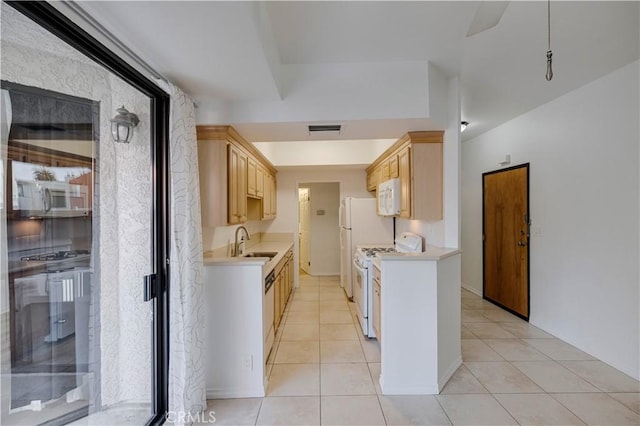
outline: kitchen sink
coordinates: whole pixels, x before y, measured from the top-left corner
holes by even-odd
[[[269,258],[269,260],[270,260],[278,254],[278,252],[251,252],[243,255],[240,257],[264,258],[263,257]]]

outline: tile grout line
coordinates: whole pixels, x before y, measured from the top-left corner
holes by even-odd
[[[552,393],[547,393],[549,396],[551,398],[567,410],[586,425],[590,424],[584,419],[564,404],[561,401],[554,397]],[[572,393],[570,392],[565,392],[565,394]]]
[[[508,410],[480,380],[473,372],[472,370],[467,367],[467,369],[470,373],[497,403],[518,425],[522,424],[517,420],[512,412]],[[523,374],[523,373],[501,354],[496,351],[489,345],[485,342],[483,338],[479,338],[480,341],[488,347],[496,352],[499,356],[503,358],[503,361],[496,361],[499,362],[507,362],[510,366]],[[530,380],[544,392],[546,391],[541,387],[530,378]],[[497,322],[492,321],[493,324]],[[471,330],[472,334],[474,332]],[[463,362],[464,365],[464,359]]]
[[[586,424],[588,424],[585,419],[584,419],[571,410],[560,401],[552,396],[554,394],[549,393],[530,377],[523,372],[509,360],[505,358],[505,362],[510,363],[508,364],[519,371],[527,377],[543,391],[543,393],[534,393],[537,394],[545,394],[558,403],[566,409],[573,415],[578,419]],[[551,361],[561,366],[561,367],[574,374],[581,379],[595,387],[595,388],[599,390],[601,389],[571,371],[555,359],[541,352],[536,348],[532,345],[531,345],[522,338],[517,338],[522,341],[536,351],[541,353],[545,356],[549,357],[550,360],[531,360],[525,362],[547,362]],[[519,424],[522,424],[516,420],[514,416],[493,394],[494,393],[488,392],[498,404]],[[469,370],[470,372],[482,386],[486,388],[482,382],[475,376],[471,370]],[[482,337],[478,339],[491,348],[491,346],[486,343]],[[579,393],[589,393],[589,392],[581,392]],[[573,392],[564,392],[567,393],[575,393]],[[494,323],[498,323],[495,320]],[[602,392],[597,392],[598,393],[604,393]],[[497,353],[501,356],[503,355]],[[590,392],[591,393],[596,393],[594,392]]]
[[[442,405],[442,404],[437,396],[442,395],[441,393],[437,395],[434,395],[434,399],[435,399],[438,405],[448,420],[451,425],[454,425],[454,423],[447,412]]]

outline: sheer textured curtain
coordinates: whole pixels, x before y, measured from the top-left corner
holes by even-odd
[[[204,327],[202,240],[195,112],[193,102],[178,88],[170,84],[162,84],[171,97],[170,138],[171,179],[170,186],[171,207],[170,296],[169,308],[170,322],[169,410],[174,413],[188,413],[195,415],[206,408],[204,349],[203,335]]]
[[[1,127],[0,136],[0,231],[0,338],[3,349],[9,346],[9,342],[3,339],[8,339],[9,333],[7,328],[9,325],[9,299],[7,229],[6,217],[7,205],[13,201],[6,199],[7,144],[10,129],[12,112],[10,99],[8,91],[2,89],[0,100]],[[5,374],[10,374],[10,366],[3,356],[0,361],[1,362],[0,373]],[[4,394],[4,389],[1,389],[0,394]]]

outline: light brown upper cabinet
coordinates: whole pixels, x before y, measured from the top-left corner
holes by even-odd
[[[398,155],[392,155],[390,159],[389,160],[389,178],[398,178],[399,176]]]
[[[441,220],[443,216],[442,208],[443,190],[443,131],[419,131],[407,133],[388,149],[367,168],[367,190],[372,191],[377,191],[377,185],[383,181],[396,177],[400,179],[401,205],[400,217],[410,219],[430,221]]]
[[[251,158],[247,158],[247,195],[255,197],[257,194],[257,166],[256,161]]]
[[[275,189],[276,171],[274,167],[261,153],[245,140],[230,126],[197,126],[202,223],[204,227],[213,227],[241,223],[251,220],[272,219],[276,217],[275,204]],[[273,193],[269,192],[270,199],[266,200],[268,185]]]
[[[399,216],[405,218],[411,218],[411,201],[412,197],[411,192],[412,185],[411,178],[411,146],[406,146],[395,156],[398,160],[398,176],[400,180],[400,212]]]
[[[247,155],[234,145],[231,144],[227,146],[229,155],[228,160],[228,224],[244,223],[247,219],[247,164],[248,160]]]
[[[372,171],[373,172],[367,172],[367,190],[370,191],[375,191],[377,190],[378,180],[378,175],[376,172]]]
[[[387,160],[382,163],[381,168],[381,180],[379,181],[383,182],[390,179],[390,172],[389,161]]]
[[[274,175],[264,173],[264,195],[262,201],[262,219],[272,219],[276,217],[276,180]]]
[[[256,176],[255,195],[261,199],[264,195],[264,179],[265,171],[263,167],[259,164],[257,164],[256,169]]]

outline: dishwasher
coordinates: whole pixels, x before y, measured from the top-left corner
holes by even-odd
[[[268,358],[270,352],[274,341],[274,305],[275,301],[274,296],[275,291],[274,287],[275,277],[275,271],[271,271],[265,279],[264,286],[263,309],[263,328],[264,350],[264,361]]]

